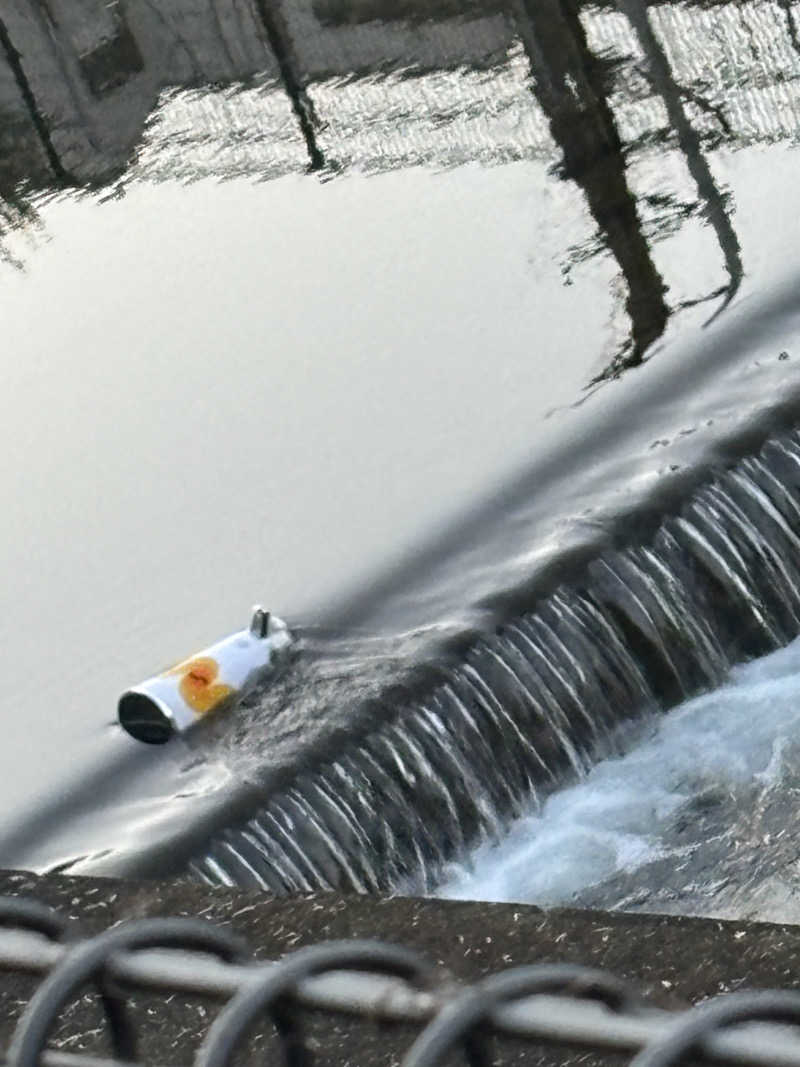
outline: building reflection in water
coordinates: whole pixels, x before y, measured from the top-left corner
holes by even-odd
[[[707,154],[716,148],[791,137],[797,121],[800,56],[790,3],[652,5],[643,0],[619,0],[605,6],[580,4],[575,0],[514,0],[510,5],[476,0],[229,0],[181,0],[164,8],[147,0],[18,0],[3,11],[0,28],[0,251],[3,231],[36,224],[36,201],[43,192],[77,188],[124,189],[126,182],[154,173],[164,177],[190,142],[210,144],[202,172],[230,176],[231,156],[218,148],[237,140],[236,173],[262,178],[301,169],[329,178],[356,168],[534,158],[550,158],[553,176],[579,187],[598,235],[587,254],[612,256],[624,281],[628,334],[599,378],[639,363],[665,331],[671,315],[690,304],[709,302],[709,321],[725,309],[741,287],[745,267],[730,196],[715,178]],[[659,211],[670,233],[691,218],[702,218],[717,244],[725,283],[673,303],[658,263]],[[680,153],[694,190],[689,199],[635,192],[631,164],[654,147]],[[367,115],[351,117],[355,151],[343,145],[341,102],[361,86],[373,101],[368,151],[358,152]],[[457,118],[508,107],[510,135],[459,139]],[[180,99],[189,125],[168,135],[167,161],[153,167],[154,130]],[[504,101],[498,86],[520,56],[525,59],[524,90]],[[390,86],[402,86],[408,113],[387,102],[383,116],[373,98]],[[428,140],[396,149],[427,109]],[[466,72],[479,72],[479,95],[458,98]],[[452,72],[452,98],[443,105],[441,72]]]

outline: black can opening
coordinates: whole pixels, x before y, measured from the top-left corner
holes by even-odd
[[[121,726],[135,739],[150,744],[162,744],[168,742],[174,731],[173,724],[156,702],[151,698],[138,692],[127,692],[120,698],[118,708],[118,718]]]

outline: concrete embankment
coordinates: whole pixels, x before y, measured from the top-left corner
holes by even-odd
[[[275,900],[260,894],[175,883],[140,883],[7,872],[0,874],[0,895],[24,896],[48,904],[75,922],[83,936],[99,933],[120,920],[159,916],[199,916],[237,932],[259,959],[278,959],[303,946],[333,939],[374,938],[415,949],[455,979],[469,982],[520,964],[569,961],[604,969],[626,980],[655,1006],[677,1009],[719,993],[742,988],[786,988],[799,983],[800,927],[572,910],[544,911],[536,907],[432,900],[325,895]],[[316,1052],[315,1063],[397,1064],[419,1029],[406,1024],[386,1026],[317,1012],[303,1015],[303,1037]],[[178,995],[165,997],[136,997],[130,1014],[140,1038],[139,1059],[149,1063],[189,1063],[216,1009]],[[65,1051],[96,1054],[102,1047],[104,1029],[97,1005],[86,996],[63,1011],[55,1042]],[[8,971],[0,976],[0,1048],[6,1049],[16,1021],[37,981]],[[502,1040],[497,1046],[501,1063],[587,1063],[586,1054]]]

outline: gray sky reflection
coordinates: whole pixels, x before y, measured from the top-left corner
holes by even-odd
[[[19,769],[16,752],[23,741],[62,764],[65,745],[79,747],[113,712],[119,687],[240,626],[251,601],[260,598],[295,618],[308,618],[331,595],[382,565],[500,474],[519,465],[532,448],[532,428],[548,409],[576,395],[610,311],[599,301],[577,321],[571,314],[584,283],[596,292],[608,288],[611,266],[596,260],[572,288],[561,284],[558,252],[581,234],[581,211],[563,185],[539,199],[530,190],[545,183],[544,166],[529,163],[488,170],[471,167],[441,174],[419,171],[321,184],[297,176],[258,186],[246,182],[138,185],[117,201],[60,199],[40,209],[48,237],[33,250],[21,235],[13,246],[27,270],[4,274],[2,300],[6,344],[0,434],[5,454],[19,457],[0,476],[15,517],[0,533],[5,569],[4,645],[14,653],[19,736],[3,747],[4,780],[32,789],[42,766]],[[47,670],[42,678],[42,627],[48,619],[69,620],[62,637],[47,641]]]

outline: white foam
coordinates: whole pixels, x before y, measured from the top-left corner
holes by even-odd
[[[621,871],[632,871],[655,858],[675,852],[675,844],[667,842],[667,833],[681,807],[709,787],[734,789],[754,779],[767,786],[781,779],[785,748],[797,739],[800,722],[800,638],[786,648],[731,671],[728,683],[715,691],[689,701],[654,722],[651,733],[624,756],[599,762],[583,781],[548,798],[539,814],[531,814],[516,821],[500,844],[482,846],[473,854],[469,866],[453,867],[438,894],[450,898],[533,902],[548,906],[568,903],[576,893]]]

